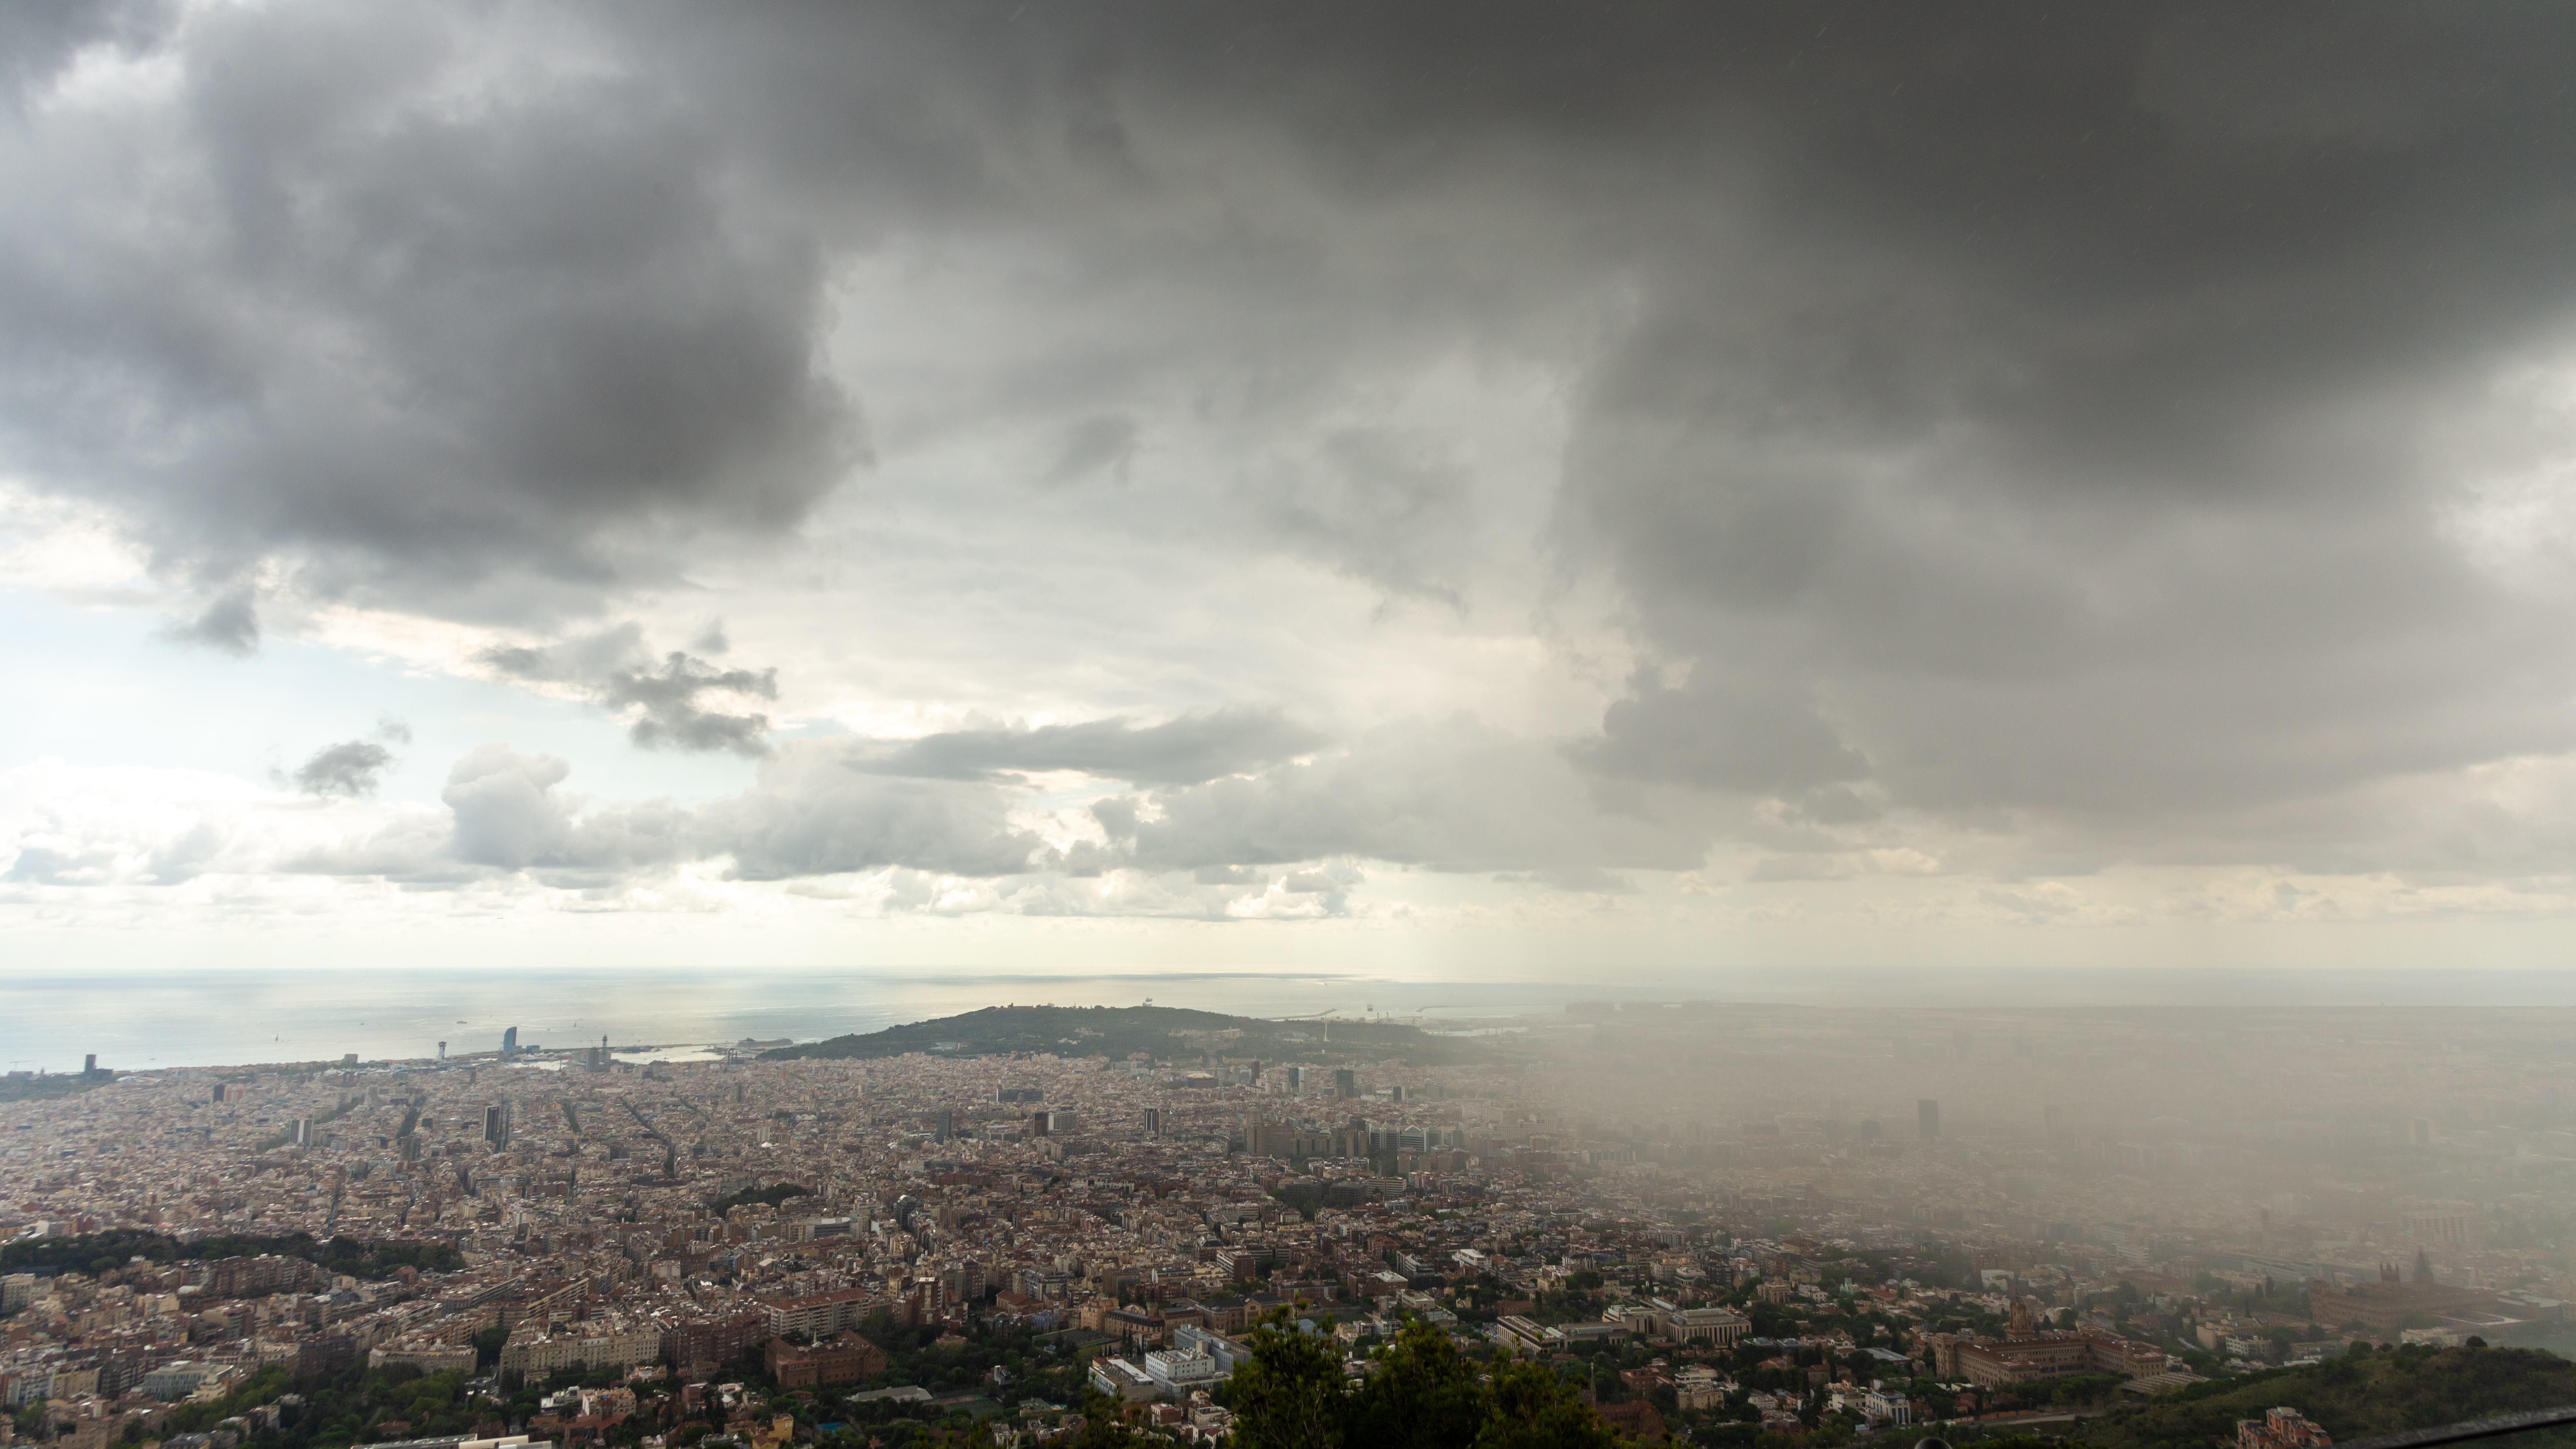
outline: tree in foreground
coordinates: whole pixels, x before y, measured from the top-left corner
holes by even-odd
[[[1349,1399],[1346,1415],[1346,1443],[1371,1449],[1471,1449],[1490,1415],[1493,1401],[1478,1366],[1464,1356],[1446,1332],[1418,1318],[1407,1318],[1389,1346],[1380,1352],[1373,1372]]]
[[[1515,1361],[1496,1366],[1490,1385],[1491,1407],[1482,1431],[1474,1439],[1475,1449],[1615,1449],[1625,1441],[1590,1409],[1570,1386],[1551,1371],[1535,1363]]]
[[[1543,1366],[1525,1362],[1502,1362],[1487,1376],[1440,1328],[1409,1318],[1358,1389],[1346,1392],[1339,1350],[1323,1335],[1301,1332],[1282,1312],[1254,1330],[1251,1359],[1235,1371],[1229,1392],[1235,1420],[1235,1449],[1581,1449],[1613,1449],[1626,1442],[1588,1407],[1574,1389]]]
[[[1252,1357],[1233,1372],[1228,1395],[1235,1415],[1234,1449],[1335,1449],[1342,1444],[1347,1406],[1339,1351],[1328,1336],[1301,1331],[1283,1309],[1257,1326],[1251,1338]]]

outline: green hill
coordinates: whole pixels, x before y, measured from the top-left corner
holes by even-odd
[[[1142,1051],[1158,1062],[1194,1065],[1210,1054],[1226,1058],[1313,1062],[1402,1060],[1420,1066],[1482,1059],[1487,1049],[1466,1039],[1435,1036],[1408,1025],[1387,1022],[1309,1021],[1283,1022],[1168,1007],[1001,1006],[949,1017],[782,1048],[762,1054],[765,1059],[872,1059],[922,1052],[956,1056],[1051,1053],[1067,1057],[1108,1056],[1115,1061]]]
[[[2236,1420],[2258,1418],[2273,1405],[2295,1408],[2324,1427],[2338,1443],[2403,1430],[2426,1428],[2533,1409],[2576,1404],[2576,1364],[2542,1350],[2505,1348],[2409,1349],[2330,1361],[2314,1367],[2278,1370],[2196,1385],[2169,1397],[2117,1408],[2080,1424],[2073,1437],[2102,1449],[2208,1449],[2214,1439],[2232,1440]],[[2562,1430],[2494,1441],[2521,1449],[2576,1440]]]

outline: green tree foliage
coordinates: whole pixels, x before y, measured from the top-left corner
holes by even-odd
[[[421,1271],[448,1272],[463,1268],[463,1258],[448,1244],[341,1237],[319,1240],[305,1233],[272,1236],[236,1234],[205,1237],[183,1242],[167,1235],[134,1229],[114,1229],[101,1233],[28,1240],[0,1246],[0,1271],[17,1272],[32,1269],[107,1271],[137,1257],[161,1263],[271,1254],[303,1258],[329,1273],[381,1280],[406,1266]]]
[[[750,1204],[761,1204],[776,1208],[791,1198],[810,1194],[812,1189],[793,1183],[778,1183],[765,1188],[746,1188],[733,1194],[712,1200],[709,1204],[710,1211],[721,1217],[733,1207]]]
[[[1283,1310],[1255,1328],[1251,1341],[1254,1356],[1234,1372],[1228,1394],[1236,1415],[1235,1449],[1333,1449],[1342,1444],[1346,1407],[1340,1355],[1330,1337],[1301,1331]]]
[[[1252,1337],[1253,1357],[1234,1373],[1228,1397],[1236,1415],[1235,1449],[1588,1449],[1613,1449],[1624,1441],[1585,1404],[1574,1388],[1542,1365],[1505,1362],[1488,1374],[1461,1352],[1442,1330],[1409,1318],[1379,1357],[1373,1373],[1354,1391],[1345,1391],[1339,1352],[1327,1337],[1300,1332],[1283,1312],[1257,1327]]]
[[[1543,1366],[1525,1362],[1501,1364],[1491,1377],[1491,1407],[1481,1430],[1473,1441],[1475,1449],[1614,1449],[1622,1442],[1619,1436],[1586,1406],[1572,1388]]]
[[[1070,1441],[1071,1449],[1143,1449],[1154,1441],[1139,1433],[1124,1417],[1120,1403],[1086,1384],[1080,1403],[1083,1425],[1081,1431]]]
[[[2201,1449],[2214,1438],[2231,1437],[2236,1420],[2259,1417],[2272,1405],[2291,1405],[2315,1420],[2338,1441],[2576,1402],[2576,1365],[2544,1351],[2500,1348],[2409,1349],[2353,1356],[2309,1367],[2278,1370],[2198,1385],[2142,1405],[2117,1407],[2084,1423],[2083,1438],[2106,1449]],[[2520,1442],[2542,1442],[2528,1434]]]
[[[1478,1365],[1466,1358],[1446,1333],[1418,1319],[1407,1318],[1392,1342],[1377,1357],[1374,1371],[1350,1399],[1345,1416],[1347,1443],[1378,1449],[1469,1449],[1490,1415],[1490,1395]]]

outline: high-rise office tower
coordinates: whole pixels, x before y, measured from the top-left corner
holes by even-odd
[[[300,1116],[291,1120],[289,1128],[290,1139],[294,1145],[308,1147],[313,1146],[313,1123],[310,1116]]]
[[[1343,1068],[1334,1070],[1334,1095],[1339,1098],[1354,1098],[1359,1095],[1356,1083],[1356,1072],[1352,1069]]]
[[[515,1054],[518,1048],[518,1028],[513,1026],[506,1029],[503,1035],[501,1047],[501,1054],[507,1056]]]
[[[1305,1084],[1305,1068],[1297,1064],[1286,1067],[1286,1080],[1287,1090],[1292,1094],[1300,1092]]]
[[[951,1141],[954,1136],[954,1109],[942,1108],[936,1112],[935,1141],[943,1143]]]
[[[512,1128],[512,1105],[505,1101],[487,1107],[485,1115],[484,1141],[499,1149],[506,1149],[510,1143]]]
[[[1918,1125],[1921,1138],[1926,1141],[1937,1140],[1940,1134],[1939,1105],[1936,1099],[1919,1099],[1918,1104]]]
[[[1146,1108],[1143,1112],[1143,1125],[1145,1136],[1158,1138],[1161,1134],[1161,1108]]]

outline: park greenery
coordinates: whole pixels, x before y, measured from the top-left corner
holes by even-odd
[[[1179,1008],[1006,1006],[777,1049],[763,1054],[768,1059],[878,1059],[920,1052],[956,1057],[1031,1054],[1122,1059],[1140,1053],[1159,1062],[1193,1062],[1208,1056],[1276,1060],[1293,1055],[1308,1061],[1396,1059],[1420,1066],[1480,1059],[1491,1054],[1489,1047],[1460,1038],[1437,1036],[1410,1025],[1383,1021],[1274,1021]]]
[[[151,1262],[206,1261],[269,1254],[305,1259],[330,1274],[380,1281],[407,1267],[422,1272],[452,1272],[464,1266],[455,1248],[441,1243],[344,1237],[317,1239],[306,1233],[280,1235],[220,1234],[184,1240],[141,1229],[113,1229],[97,1233],[23,1240],[0,1245],[0,1273],[40,1270],[104,1273],[126,1265],[138,1257]]]
[[[736,1206],[758,1204],[776,1208],[794,1197],[810,1195],[811,1189],[792,1182],[783,1182],[764,1187],[747,1187],[736,1192],[713,1200],[709,1204],[710,1211],[721,1217]]]

